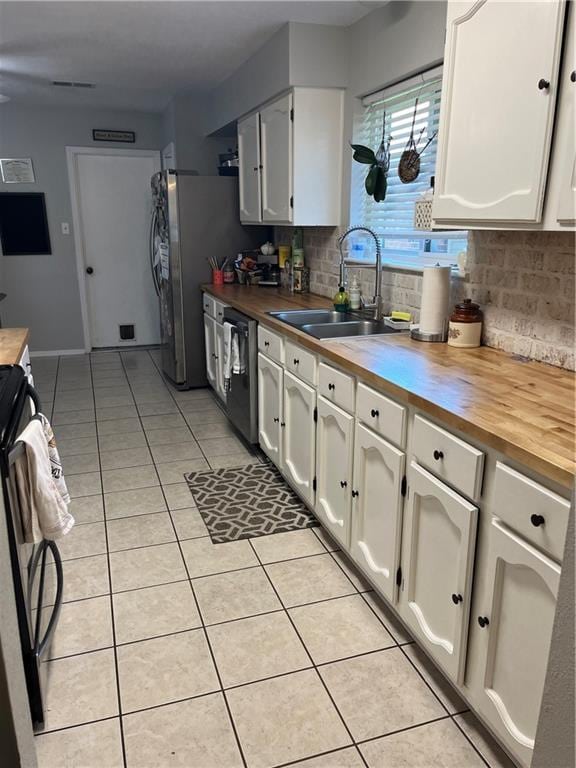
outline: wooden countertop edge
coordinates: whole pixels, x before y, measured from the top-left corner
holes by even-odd
[[[29,340],[29,328],[2,328],[0,331],[0,365],[16,365],[20,360]]]
[[[573,490],[575,476],[569,460],[564,466],[535,454],[525,447],[500,436],[457,414],[345,358],[337,351],[331,348],[331,342],[322,342],[272,317],[265,312],[257,309],[252,309],[245,304],[229,297],[224,298],[210,284],[201,288],[216,298],[224,301],[232,307],[251,316],[258,321],[313,352],[332,362],[361,379],[371,386],[404,402],[418,408],[447,425],[465,432],[482,443],[568,489]],[[288,297],[284,297],[287,304],[301,308],[302,304]],[[314,305],[320,308],[323,304],[322,297],[315,297]],[[325,307],[331,307],[331,302],[326,298]],[[337,343],[344,340],[333,340]]]

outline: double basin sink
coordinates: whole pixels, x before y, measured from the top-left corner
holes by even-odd
[[[328,339],[397,333],[401,330],[389,326],[382,320],[365,319],[353,313],[319,309],[317,310],[302,310],[272,311],[267,314],[318,339]]]

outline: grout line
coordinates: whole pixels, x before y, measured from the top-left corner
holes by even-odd
[[[313,658],[304,641],[293,619],[280,596],[270,576],[262,564],[257,552],[249,538],[250,545],[262,567],[267,579],[286,615],[294,631],[298,637],[313,667],[317,677],[325,691],[340,719],[350,739],[352,744],[355,744],[355,740],[346,722],[325,682],[317,668]],[[359,752],[361,760],[367,768],[369,768],[362,754]]]

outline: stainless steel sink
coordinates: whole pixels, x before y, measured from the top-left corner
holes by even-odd
[[[388,326],[382,321],[364,319],[353,313],[349,313],[318,309],[319,310],[300,310],[278,311],[268,312],[271,316],[312,336],[319,339],[327,339],[395,333],[402,331]]]
[[[355,320],[334,325],[321,323],[303,325],[299,328],[304,332],[319,339],[327,339],[348,337],[377,335],[402,332],[398,329],[392,328],[385,324],[383,320]]]
[[[267,313],[274,317],[289,325],[300,328],[305,325],[312,324],[337,324],[358,319],[352,314],[329,310],[317,309],[319,310],[300,310],[274,311]]]

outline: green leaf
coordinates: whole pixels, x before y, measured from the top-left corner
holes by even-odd
[[[366,177],[365,182],[365,188],[368,195],[372,196],[376,188],[377,181],[381,170],[377,165],[373,165],[370,169]]]
[[[381,202],[385,199],[387,191],[387,176],[383,169],[379,168],[380,172],[377,179],[374,190],[374,200],[377,202]]]
[[[376,162],[375,154],[374,154],[373,150],[363,145],[355,144],[350,144],[351,148],[354,150],[353,157],[354,160],[360,163],[372,165]]]

